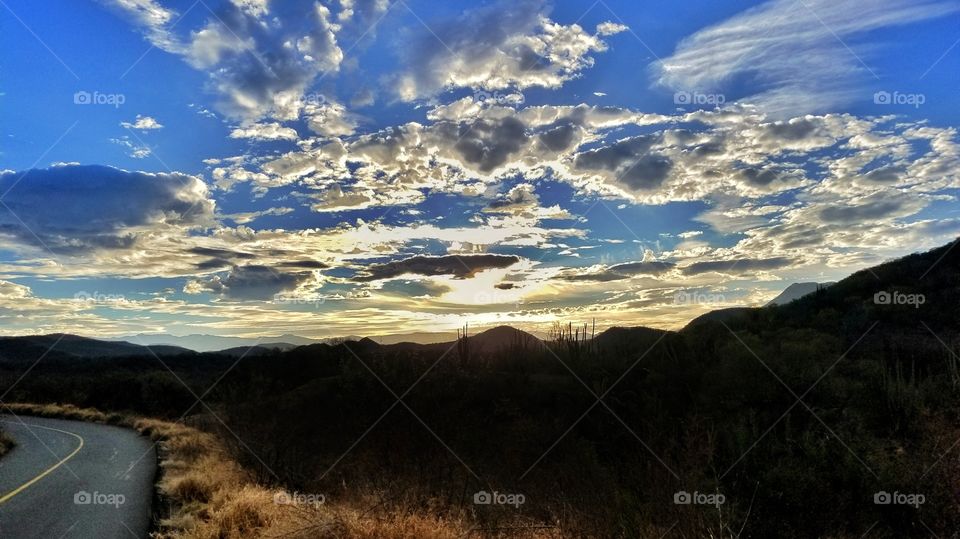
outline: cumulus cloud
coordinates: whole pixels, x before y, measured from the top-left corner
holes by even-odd
[[[416,203],[423,199],[421,191],[480,194],[501,175],[517,170],[525,174],[534,168],[562,163],[579,145],[597,138],[599,132],[630,124],[647,125],[664,119],[657,115],[647,115],[615,107],[565,106],[530,107],[518,110],[507,107],[479,105],[470,98],[436,108],[428,114],[437,121],[427,125],[413,122],[344,140],[338,138],[316,144],[306,143],[298,150],[266,162],[257,170],[252,170],[244,163],[218,167],[212,172],[218,184],[227,187],[238,182],[253,182],[259,191],[290,184],[302,184],[315,193],[317,211],[370,207],[375,205]]]
[[[319,74],[338,71],[344,56],[336,36],[341,27],[327,6],[311,0],[294,0],[270,3],[245,0],[223,3],[202,28],[193,31],[187,36],[177,36],[171,23],[174,14],[150,0],[110,0],[111,4],[125,13],[141,28],[151,43],[168,52],[180,55],[192,66],[209,73],[209,88],[219,95],[218,108],[227,116],[237,119],[255,120],[268,116],[284,120],[297,119],[304,103],[303,95],[310,84]]]
[[[434,257],[426,256],[417,256],[401,260],[369,266],[354,279],[363,282],[389,279],[411,274],[428,276],[451,275],[459,279],[471,278],[477,273],[489,269],[499,269],[506,268],[520,261],[519,256],[507,255],[481,254],[483,255],[450,255]]]
[[[179,173],[158,173],[132,172],[109,167],[89,165],[66,165],[45,169],[34,169],[18,173],[0,172],[0,191],[5,192],[4,203],[13,211],[0,215],[0,232],[20,243],[46,248],[63,253],[82,253],[90,250],[128,248],[149,234],[164,230],[187,230],[211,225],[215,207],[205,184],[197,177]]]
[[[296,130],[282,125],[276,122],[266,122],[264,123],[255,123],[249,124],[233,129],[230,134],[230,138],[239,139],[251,139],[259,141],[278,140],[287,140],[294,141],[298,139],[298,135]]]
[[[406,70],[397,76],[396,86],[401,99],[411,100],[432,95],[446,89],[463,87],[487,90],[518,89],[533,87],[558,88],[594,64],[592,53],[606,51],[607,45],[600,37],[624,31],[627,27],[610,23],[601,24],[596,35],[587,32],[577,24],[563,25],[549,20],[544,2],[537,0],[523,0],[519,2],[500,2],[486,7],[470,10],[457,19],[429,23],[430,29],[415,39],[405,58]]]
[[[119,126],[129,129],[133,129],[145,131],[148,130],[154,130],[163,128],[164,126],[155,119],[149,116],[144,116],[138,114],[133,122],[121,122]]]
[[[557,275],[557,279],[569,281],[582,281],[605,282],[625,280],[638,276],[657,276],[669,272],[675,268],[675,264],[667,261],[648,260],[646,261],[632,262],[612,265],[607,267],[595,267],[583,269],[568,270]]]
[[[174,27],[178,14],[151,0],[111,0],[134,20],[150,41],[204,71],[236,138],[293,142],[286,153],[272,151],[205,161],[217,186],[227,189],[246,182],[255,196],[284,207],[219,214],[201,179],[190,176],[73,167],[74,176],[30,185],[34,170],[3,199],[16,213],[0,214],[0,239],[24,259],[0,264],[1,278],[160,277],[189,294],[212,294],[216,302],[168,300],[122,307],[184,317],[211,330],[259,332],[285,324],[283,330],[316,332],[318,325],[375,332],[476,316],[477,321],[537,323],[594,310],[607,320],[679,322],[697,313],[676,309],[671,300],[679,287],[713,289],[752,278],[752,284],[811,275],[811,271],[840,272],[960,233],[960,219],[935,219],[931,206],[955,203],[960,157],[956,130],[909,119],[832,114],[772,115],[770,111],[811,89],[824,88],[824,104],[846,95],[853,79],[828,80],[833,64],[849,72],[853,56],[835,49],[817,21],[799,16],[805,6],[773,1],[689,38],[658,71],[662,84],[696,90],[760,87],[762,107],[736,104],[719,110],[652,114],[620,107],[524,104],[554,94],[524,89],[557,88],[586,72],[612,35],[629,29],[608,21],[590,31],[553,21],[540,2],[473,9],[456,20],[430,24],[450,49],[427,32],[405,49],[394,77],[380,81],[395,86],[403,99],[426,99],[422,108],[393,115],[397,103],[383,103],[387,116],[360,118],[334,97],[318,99],[319,91],[344,90],[342,102],[358,108],[389,99],[379,90],[347,88],[351,78],[374,84],[357,57],[344,59],[340,43],[353,43],[390,8],[388,0],[343,0],[336,2],[241,0],[224,1],[215,18],[200,10]],[[615,200],[615,205],[674,205],[617,213],[646,239],[596,240],[619,235],[596,219],[561,225],[542,221],[573,217],[558,205],[543,207],[542,199],[560,202],[572,209]],[[850,6],[810,3],[859,54],[859,37],[899,21],[884,21],[880,8],[863,7],[863,21],[850,21]],[[329,312],[300,316],[259,301],[287,292],[336,300]],[[103,320],[68,317],[72,311],[45,306],[24,287],[0,280],[0,321],[4,298],[28,297],[51,320],[69,320],[73,327],[102,327]],[[948,9],[933,1],[882,0],[893,16],[914,21]],[[656,234],[639,215],[671,213],[705,223],[670,222],[671,234]],[[296,203],[327,215],[283,219],[284,229],[263,217],[289,214]],[[372,223],[356,218],[385,213],[350,211],[412,204]],[[130,129],[149,130],[154,118],[141,115],[120,125]],[[764,301],[770,298],[725,290],[732,302]],[[147,156],[150,148],[117,138],[132,155]],[[468,89],[474,95],[445,101],[444,91]],[[11,185],[11,172],[1,172],[0,187]],[[44,245],[65,261],[49,260]],[[490,300],[478,307],[478,289]],[[523,257],[543,253],[542,263]],[[247,193],[230,194],[231,205]],[[582,267],[566,267],[573,256]]]
[[[289,272],[262,265],[246,265],[234,267],[224,275],[214,275],[204,279],[196,279],[188,281],[184,288],[184,292],[188,294],[210,293],[234,300],[268,300],[284,292],[294,291],[308,284],[318,284],[318,275],[312,271]]]
[[[791,265],[796,262],[793,258],[782,257],[772,257],[774,258],[751,259],[742,258],[727,260],[714,260],[697,262],[681,267],[682,272],[687,275],[694,275],[712,272],[726,274],[739,274],[780,269]]]
[[[520,184],[513,187],[503,196],[491,202],[483,211],[492,214],[503,214],[530,219],[570,219],[574,217],[558,205],[550,207],[541,207],[539,198],[534,191],[534,187],[529,184]]]

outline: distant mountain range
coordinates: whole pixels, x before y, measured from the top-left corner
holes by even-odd
[[[9,337],[0,337],[0,360],[36,360],[42,357],[68,358],[73,357],[98,357],[102,358],[153,355],[162,357],[193,353],[193,351],[181,347],[167,345],[145,346],[125,342],[107,341],[67,334],[50,334],[44,335]]]
[[[312,339],[290,334],[273,337],[252,338],[194,334],[179,336],[167,334],[141,334],[103,340],[72,335],[56,334],[18,337],[0,337],[0,359],[35,359],[42,354],[64,357],[119,357],[152,354],[160,356],[214,352],[235,357],[263,355],[277,350],[287,351],[298,347],[333,344],[343,341],[353,341],[359,347],[424,348],[446,348],[454,345],[458,335],[451,332],[420,332],[365,338],[353,336],[340,338]],[[543,342],[538,336],[507,326],[497,326],[469,336],[470,346],[477,352],[520,344],[527,345]],[[828,289],[837,283],[802,282],[791,284],[766,306],[784,306],[807,296],[821,289]],[[596,336],[599,346],[618,346],[637,337],[636,333],[661,332],[641,327],[631,328],[613,327]],[[747,307],[733,307],[709,312],[691,321],[683,330],[688,330],[707,322],[732,320],[756,309]]]
[[[298,346],[327,342],[332,339],[312,339],[289,334],[273,337],[251,338],[207,335],[209,334],[193,334],[181,336],[176,336],[168,334],[139,334],[109,339],[115,341],[124,341],[145,346],[172,345],[189,349],[198,352],[210,352],[254,346],[270,349],[277,349],[286,350]],[[359,341],[360,337],[348,337],[346,338]]]

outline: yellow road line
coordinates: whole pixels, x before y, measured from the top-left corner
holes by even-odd
[[[2,421],[11,424],[22,425],[28,427],[44,429],[70,435],[78,439],[80,443],[70,454],[32,479],[10,492],[0,497],[0,506],[24,490],[28,488],[61,466],[78,453],[84,445],[84,439],[80,436],[74,433],[58,429],[23,423],[15,423],[8,421]]]

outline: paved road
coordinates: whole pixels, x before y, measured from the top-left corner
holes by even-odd
[[[145,538],[150,523],[156,455],[151,442],[130,429],[81,422],[6,415],[0,415],[0,426],[15,439],[18,445],[0,460],[0,539],[114,538]]]

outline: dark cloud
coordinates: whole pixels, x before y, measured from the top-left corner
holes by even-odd
[[[736,176],[741,180],[751,185],[759,187],[767,186],[780,178],[779,172],[770,168],[761,169],[754,167],[748,167],[737,171]]]
[[[449,292],[451,288],[443,284],[435,283],[425,280],[397,280],[384,283],[381,290],[386,293],[410,297],[431,297],[435,298],[441,296],[445,293]]]
[[[540,140],[550,151],[561,152],[570,149],[574,146],[574,143],[579,141],[581,137],[581,129],[572,123],[567,122],[548,129],[539,135]]]
[[[795,262],[794,259],[786,257],[773,257],[762,259],[736,259],[698,262],[683,267],[682,270],[685,275],[695,275],[712,272],[728,274],[741,274],[756,271],[766,271],[778,269],[789,266]]]
[[[330,267],[328,265],[318,261],[312,260],[301,260],[299,261],[290,261],[279,264],[282,267],[296,268],[309,269],[325,269]]]
[[[222,268],[229,267],[232,263],[228,260],[220,258],[215,258],[195,264],[195,267],[200,270],[209,270]]]
[[[707,157],[721,155],[725,152],[726,148],[725,144],[720,141],[716,141],[696,145],[691,152],[698,157]]]
[[[504,196],[493,201],[488,205],[488,209],[496,211],[518,208],[527,208],[532,206],[536,206],[540,201],[530,186],[521,184],[521,185],[512,189]]]
[[[651,152],[651,148],[661,137],[654,135],[644,135],[619,141],[611,145],[578,154],[574,161],[574,169],[578,171],[603,171],[614,177],[615,181],[634,191],[655,189],[661,185],[669,175],[673,165],[672,160],[664,155]]]
[[[768,142],[775,143],[781,141],[787,141],[791,142],[803,140],[809,137],[817,131],[819,123],[813,121],[808,119],[792,119],[794,120],[775,122],[765,125],[765,130],[761,140]]]
[[[90,165],[64,165],[45,169],[35,169],[24,172],[0,172],[0,193],[7,208],[0,208],[0,231],[23,243],[49,248],[55,252],[76,253],[101,249],[111,250],[131,248],[141,235],[164,228],[182,229],[208,225],[213,222],[214,205],[203,182],[195,177],[179,173],[159,173],[131,172],[110,167]]]
[[[866,173],[862,176],[867,180],[876,183],[896,183],[906,172],[905,168],[901,166],[889,166],[885,167],[877,168]]]
[[[253,259],[257,256],[247,253],[239,253],[227,250],[200,248],[193,248],[188,251],[199,254],[220,252],[225,257],[219,257],[213,258],[195,265],[196,269],[207,270],[221,268],[226,268],[234,265],[233,259]],[[330,267],[326,264],[313,260],[297,260],[275,263],[275,267],[281,268],[302,269],[325,269]],[[231,255],[240,255],[236,256],[231,257]]]
[[[268,300],[283,292],[295,289],[301,284],[314,277],[312,272],[281,272],[271,267],[260,265],[235,266],[225,276],[215,275],[205,279],[192,282],[192,288],[189,284],[187,289],[196,292],[203,291],[221,295],[227,298],[241,300]]]
[[[820,210],[819,215],[823,221],[836,224],[854,224],[883,219],[900,211],[904,205],[900,200],[875,200],[859,206],[829,206]]]
[[[225,259],[252,259],[256,257],[254,254],[224,249],[200,247],[193,247],[187,250],[190,253],[199,255]]]
[[[624,263],[610,266],[602,270],[589,273],[569,273],[563,274],[558,277],[563,280],[574,281],[607,282],[628,279],[637,275],[645,275],[656,276],[668,272],[674,268],[675,264],[663,261],[648,261],[644,262],[636,262]]]
[[[520,261],[519,256],[509,255],[481,254],[483,255],[450,255],[434,257],[426,256],[417,256],[403,260],[371,265],[355,278],[356,281],[365,282],[387,279],[408,274],[425,275],[423,276],[451,275],[458,279],[469,278],[478,272],[488,269],[506,268]]]
[[[506,163],[510,155],[518,152],[524,147],[528,140],[525,124],[514,117],[506,117],[499,120],[479,120],[470,125],[463,125],[457,126],[457,142],[454,147],[465,162],[475,165],[481,172],[489,172]]]

